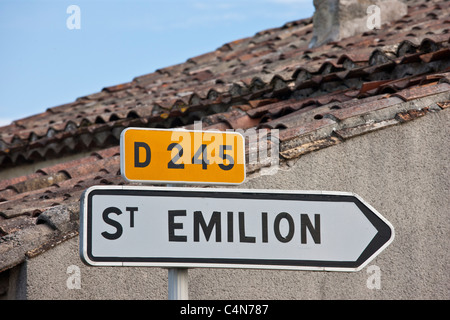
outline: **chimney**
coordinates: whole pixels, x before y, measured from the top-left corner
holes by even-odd
[[[402,0],[314,0],[315,12],[313,18],[314,27],[313,30],[313,37],[310,43],[310,48],[316,47],[332,41],[338,41],[344,38],[375,29],[381,29],[382,25],[399,19],[407,14],[407,6]]]

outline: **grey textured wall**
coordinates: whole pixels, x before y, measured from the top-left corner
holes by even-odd
[[[240,188],[316,190],[347,191],[357,193],[392,223],[395,229],[395,238],[392,244],[365,268],[357,273],[337,272],[276,271],[223,269],[189,269],[189,293],[191,299],[450,299],[450,274],[448,270],[450,251],[450,212],[449,197],[450,172],[449,167],[450,153],[449,136],[450,110],[444,110],[402,125],[392,127],[352,139],[341,144],[305,155],[286,169],[280,169],[277,174],[251,178]],[[26,267],[27,299],[167,299],[167,270],[156,268],[99,268],[87,267],[80,261],[78,251],[78,239],[72,239],[47,252],[28,261]],[[80,268],[81,289],[69,289],[67,285],[75,274],[67,271],[71,264]],[[380,289],[368,287],[367,282],[373,280],[372,265],[379,268]]]

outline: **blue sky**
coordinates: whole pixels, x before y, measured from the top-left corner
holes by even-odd
[[[21,118],[42,112],[51,107],[74,101],[78,97],[97,92],[104,87],[131,81],[134,77],[153,72],[157,69],[183,62],[190,58],[216,49],[225,43],[252,35],[261,30],[282,26],[285,22],[313,16],[313,0],[146,0],[43,0],[39,1],[25,0],[0,0],[0,126]],[[73,13],[66,13],[69,5],[77,5],[80,9],[80,29],[69,30],[65,22]]]

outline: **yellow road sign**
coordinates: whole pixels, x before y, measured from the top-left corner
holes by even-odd
[[[243,136],[236,132],[198,131],[137,128],[127,128],[122,132],[120,142],[121,153],[120,157],[121,173],[124,178],[131,182],[220,184],[239,184],[244,182],[246,176],[245,167],[245,145]]]

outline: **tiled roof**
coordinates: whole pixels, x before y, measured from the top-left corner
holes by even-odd
[[[237,129],[262,128],[279,130],[281,160],[297,158],[303,154],[342,142],[355,136],[415,119],[430,112],[437,112],[450,106],[450,1],[409,1],[408,16],[376,30],[311,49],[308,45],[312,35],[312,18],[286,23],[283,27],[262,31],[253,36],[228,43],[214,51],[189,59],[184,63],[160,69],[150,74],[139,76],[127,83],[105,88],[100,92],[81,97],[71,103],[50,108],[43,113],[15,121],[11,125],[0,128],[0,172],[24,164],[90,151],[90,156],[40,169],[31,174],[0,181],[0,271],[9,268],[65,239],[77,235],[80,194],[89,186],[101,184],[124,184],[119,169],[119,139],[121,131],[126,127],[191,128],[196,120],[201,120],[205,129]],[[251,173],[261,168],[256,165],[249,167]]]

